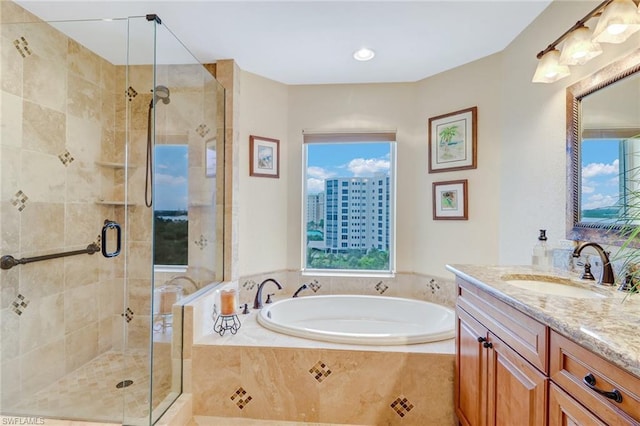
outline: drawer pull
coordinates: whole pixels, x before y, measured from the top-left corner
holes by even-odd
[[[596,378],[590,373],[583,378],[583,382],[591,389],[596,392],[608,398],[613,400],[618,403],[621,403],[623,399],[621,393],[617,389],[613,389],[611,392],[602,390],[596,387]]]
[[[487,339],[484,337],[481,336],[477,338],[477,341],[480,343],[486,342]]]
[[[483,344],[483,347],[486,348],[493,348],[493,344],[490,342],[486,342],[486,340]]]

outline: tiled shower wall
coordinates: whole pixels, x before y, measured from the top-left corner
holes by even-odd
[[[116,136],[114,129],[116,106],[116,71],[115,67],[28,13],[13,3],[2,1],[1,63],[2,71],[1,198],[0,202],[2,255],[11,254],[18,258],[85,248],[90,242],[98,242],[103,220],[116,217],[114,207],[96,204],[108,172],[95,166],[107,150],[112,150]],[[123,274],[116,274],[117,263],[95,254],[77,256],[18,266],[1,272],[2,358],[2,405],[38,390],[95,357],[121,343]],[[35,22],[31,24],[7,24],[7,22]]]
[[[2,245],[0,253],[23,257],[80,249],[97,240],[105,218],[122,223],[127,243],[123,255],[107,261],[100,254],[76,256],[20,266],[0,272],[2,305],[2,403],[18,399],[52,382],[109,349],[122,349],[125,322],[128,348],[147,350],[151,310],[152,212],[144,206],[144,189],[148,107],[152,97],[153,79],[152,66],[125,67],[112,65],[11,2],[2,1],[2,67],[1,212],[0,230]],[[205,144],[214,145],[220,153],[224,142],[224,91],[201,65],[158,66],[157,80],[171,88],[171,104],[156,106],[156,144],[189,144],[189,265],[185,272],[200,288],[221,277],[220,243],[222,224],[222,196],[222,160],[216,164],[216,174],[206,173]],[[163,284],[169,277],[159,273],[155,285]],[[128,167],[124,168],[127,137],[129,142]],[[121,206],[126,194],[130,207]],[[34,24],[6,24],[13,22],[30,22]],[[125,172],[129,181],[125,188]]]

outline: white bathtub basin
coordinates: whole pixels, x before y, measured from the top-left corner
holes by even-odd
[[[262,326],[273,331],[294,336],[331,342],[370,345],[399,345],[431,342],[453,338],[455,334],[455,314],[453,310],[437,304],[412,299],[378,296],[348,295],[327,295],[325,296],[309,296],[282,300],[266,306],[259,313],[257,319]]]

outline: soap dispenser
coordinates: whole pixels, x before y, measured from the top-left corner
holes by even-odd
[[[550,256],[550,252],[548,248],[547,243],[546,230],[542,229],[541,228],[538,238],[537,242],[533,249],[532,258],[532,265],[534,270],[543,271],[547,271],[551,268]]]

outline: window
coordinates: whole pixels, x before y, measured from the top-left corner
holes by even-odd
[[[343,203],[344,198],[326,197],[324,207],[327,211],[340,209],[343,221],[346,217],[352,217],[350,222],[339,222],[327,215],[324,225],[322,241],[309,239],[310,231],[316,231],[309,222],[303,224],[303,245],[305,249],[302,256],[303,270],[314,273],[325,271],[343,274],[351,273],[392,274],[395,268],[394,256],[395,212],[395,133],[372,133],[368,134],[304,134],[305,181],[303,198],[328,193],[330,189],[340,187],[342,194],[351,194],[353,202]],[[363,207],[377,205],[379,217],[376,223],[375,216],[361,216],[365,211]],[[341,237],[326,231],[341,224]],[[365,236],[374,228],[380,230],[378,235]]]
[[[188,145],[155,145],[154,198],[153,210],[154,216],[154,246],[153,251],[154,265],[187,266],[188,260]]]

